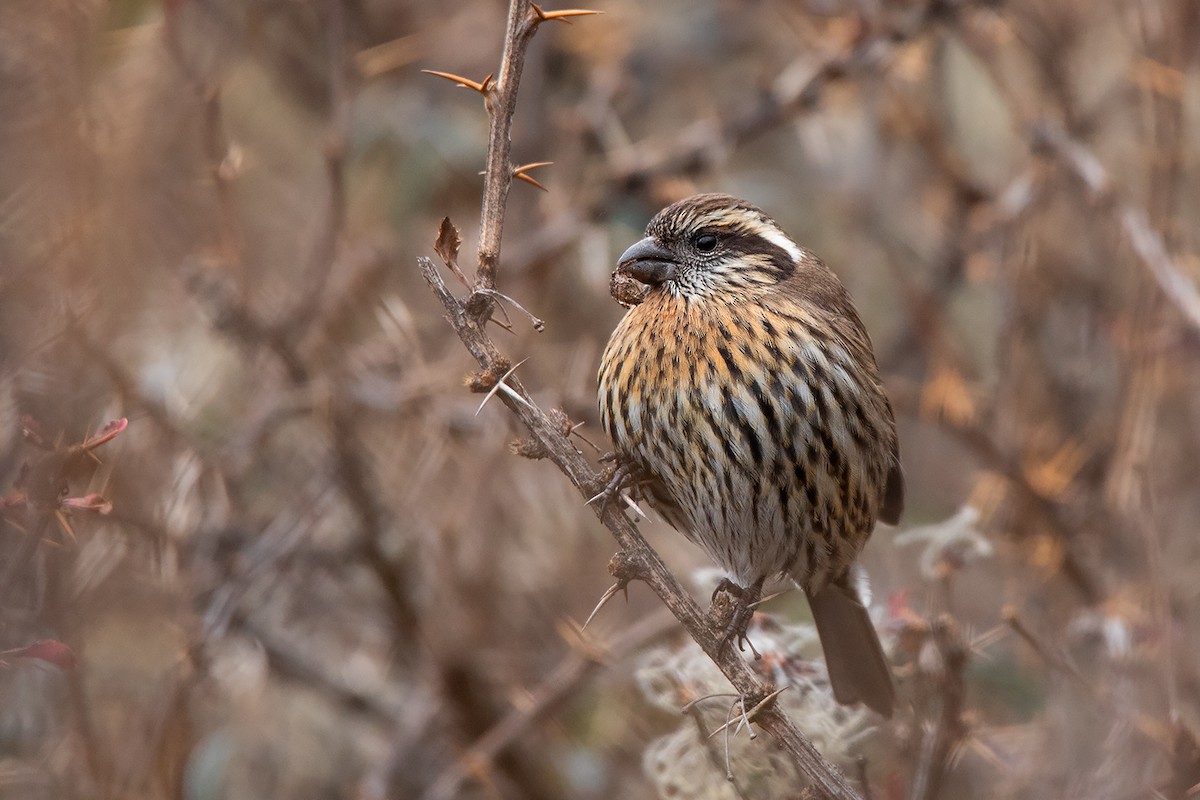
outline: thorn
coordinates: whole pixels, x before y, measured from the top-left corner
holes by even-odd
[[[528,171],[533,169],[552,165],[554,162],[534,162],[516,167],[512,171],[512,177],[516,179],[524,181],[546,192],[550,191],[545,186],[528,174]]]
[[[523,181],[530,184],[543,191],[548,193],[549,190],[541,183],[532,177],[524,173],[520,173],[513,176],[515,179]]]
[[[643,512],[635,501],[626,494],[622,494],[622,498],[627,505],[636,513],[644,519],[649,521],[649,517]]]
[[[64,531],[73,542],[77,542],[75,534],[65,514],[60,510],[55,510],[54,513],[59,523],[63,527]]]
[[[491,317],[489,321],[509,333],[515,335],[515,331],[513,329],[510,325],[495,318]]]
[[[726,732],[732,724],[732,712],[733,706],[739,701],[735,700],[734,704],[731,704],[727,716],[726,722],[708,734],[708,738],[711,739],[723,732]],[[739,696],[738,695],[740,701],[740,694]]]
[[[713,693],[699,697],[685,705],[681,710],[681,714],[688,714],[701,702],[710,699],[722,697],[742,697],[737,693]]]
[[[747,711],[744,706],[744,700],[742,701],[743,705],[743,715],[744,719],[747,724],[752,720],[759,710],[763,708],[777,697],[784,691],[790,687],[790,685],[781,688],[767,695],[752,708]],[[712,732],[708,737],[711,738],[723,730],[727,730],[732,723],[732,717],[730,716],[725,724]],[[739,719],[739,730],[741,723]]]
[[[498,300],[504,300],[515,308],[520,311],[528,317],[534,330],[540,332],[545,330],[545,325],[544,321],[534,315],[513,298],[493,289],[479,289],[478,292]],[[510,321],[505,313],[506,321]]]
[[[750,604],[750,609],[756,609],[761,605],[771,600],[795,590],[795,587],[788,587],[775,592],[767,596],[762,598],[755,602]]]
[[[596,615],[618,592],[626,588],[627,582],[618,581],[605,591],[580,630],[585,630]]]
[[[583,9],[566,9],[548,12],[544,11],[541,7],[536,4],[531,4],[534,13],[539,24],[544,21],[557,20],[567,24],[571,24],[569,18],[572,17],[595,15],[604,13],[600,11]]]
[[[524,405],[532,410],[534,407],[518,394],[510,387],[502,383],[499,386],[500,390],[510,397],[511,399]]]
[[[510,331],[513,332],[511,319],[506,309],[501,305],[497,305],[497,306],[504,317],[504,323],[500,326]],[[494,290],[482,290],[485,292],[493,294],[500,294]]]
[[[502,389],[506,389],[510,396],[514,397],[521,402],[526,404],[523,398],[513,392],[509,387],[505,386],[504,381],[514,373],[517,368],[526,362],[528,357],[513,366],[505,373],[487,393],[474,415],[477,416],[482,410],[485,404],[494,396],[496,392]]]
[[[747,719],[752,719],[758,711],[771,702],[790,687],[790,685],[781,688],[769,694],[762,700],[746,713]]]
[[[600,447],[577,431],[578,429],[584,425],[583,421],[573,424],[567,434],[567,436],[575,436],[587,444],[598,453],[602,454],[603,452]]]
[[[477,82],[461,76],[452,73],[423,69],[421,72],[449,80],[464,88],[468,88],[476,91],[485,96],[491,92],[495,84],[494,79],[494,74],[490,74],[481,82]]]

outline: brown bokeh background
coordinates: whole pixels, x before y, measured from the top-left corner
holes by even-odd
[[[644,586],[602,611],[583,636],[576,630],[606,587],[613,541],[554,466],[513,456],[514,420],[462,386],[473,366],[415,268],[445,215],[462,229],[467,266],[476,244],[487,119],[480,96],[419,72],[425,67],[480,79],[498,66],[506,7],[482,0],[164,0],[10,0],[0,7],[0,569],[0,685],[0,798],[420,798],[779,797],[751,762],[771,748],[763,737],[739,751],[743,781],[730,785],[706,755],[677,769],[715,769],[699,790],[670,789],[672,763],[643,756],[681,721],[638,690],[649,647],[678,647],[679,633]],[[909,494],[904,525],[875,532],[866,557],[904,700],[895,721],[868,718],[830,753],[853,772],[860,753],[876,798],[1186,797],[1200,778],[1196,519],[1200,516],[1200,297],[1200,9],[1190,0],[597,1],[604,15],[541,28],[530,49],[514,129],[514,154],[549,191],[513,184],[498,287],[547,323],[540,334],[517,309],[494,335],[542,406],[561,408],[602,451],[593,387],[601,348],[622,310],[607,294],[612,261],[661,205],[697,190],[723,190],[752,199],[834,268],[857,299],[898,412]],[[657,521],[641,527],[685,578],[707,560]],[[43,500],[32,484],[50,465],[71,499],[98,492],[113,508],[60,515],[57,482]],[[123,416],[129,427],[89,458],[65,458],[63,449]],[[56,666],[18,651],[39,639],[63,642],[75,656]],[[793,594],[767,606],[769,616],[801,625],[807,612]]]

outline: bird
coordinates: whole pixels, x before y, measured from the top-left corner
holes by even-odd
[[[613,280],[640,284],[636,298],[620,297],[629,308],[606,344],[598,374],[599,413],[619,462],[637,475],[641,493],[668,523],[698,545],[731,576],[721,583],[738,602],[734,619],[740,641],[767,580],[792,579],[807,596],[826,661],[831,690],[842,705],[863,704],[889,718],[897,701],[891,670],[866,607],[858,558],[877,520],[897,525],[904,506],[904,481],[893,409],[883,386],[868,334],[843,283],[818,257],[795,242],[762,209],[728,194],[695,194],[668,206],[651,219],[642,238],[621,255]]]

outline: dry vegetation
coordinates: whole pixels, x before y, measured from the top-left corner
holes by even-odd
[[[767,798],[800,796],[803,768],[764,733],[751,740],[730,697],[728,683],[641,581],[579,628],[607,587],[614,540],[551,460],[512,411],[527,394],[595,467],[604,442],[593,399],[598,353],[622,310],[608,295],[612,261],[661,205],[696,190],[725,190],[753,199],[838,271],[857,298],[898,410],[910,496],[904,525],[878,531],[867,551],[881,630],[897,664],[902,709],[891,722],[831,704],[803,602],[793,592],[768,603],[752,635],[764,659],[730,666],[786,689],[774,707],[846,773],[864,799],[1189,798],[1200,781],[1200,588],[1200,478],[1200,6],[1190,0],[596,1],[602,15],[542,24],[528,47],[512,131],[512,164],[553,161],[511,184],[494,287],[545,322],[502,300],[485,330],[519,380],[476,412],[500,361],[479,372],[419,271],[445,215],[462,231],[461,265],[473,282],[476,247],[500,235],[481,211],[484,168],[495,193],[508,165],[487,157],[489,114],[479,96],[419,71],[440,70],[477,80],[499,71],[507,7],[495,1],[10,0],[0,5],[0,686],[0,798]],[[701,601],[715,580],[704,556],[656,520],[638,526]],[[449,269],[439,269],[454,294],[469,295]]]

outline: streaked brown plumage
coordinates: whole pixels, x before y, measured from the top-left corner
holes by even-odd
[[[894,416],[878,375],[870,340],[844,287],[820,260],[797,245],[759,209],[727,195],[707,194],[688,198],[663,210],[649,224],[645,238],[625,252],[617,271],[648,285],[648,291],[618,324],[604,353],[599,374],[599,399],[603,423],[619,454],[649,478],[647,489],[652,504],[671,524],[705,549],[752,596],[767,578],[792,577],[808,594],[836,696],[843,703],[861,702],[889,716],[895,701],[891,676],[877,636],[854,585],[852,568],[877,519],[897,523],[904,501]]]

